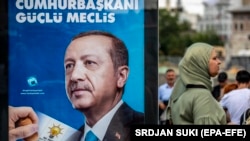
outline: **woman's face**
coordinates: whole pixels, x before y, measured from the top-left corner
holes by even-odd
[[[213,49],[210,57],[209,64],[209,73],[211,77],[214,77],[219,73],[220,67],[219,67],[221,63],[220,59],[219,59],[215,50],[216,49]]]

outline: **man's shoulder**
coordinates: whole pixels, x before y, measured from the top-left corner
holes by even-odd
[[[137,111],[130,106],[125,102],[121,105],[120,109],[123,111],[131,112],[132,113],[136,115],[145,115],[141,112]]]
[[[104,138],[108,140],[117,140],[117,134],[123,135],[119,137],[119,140],[125,140],[129,138],[130,136],[130,127],[137,124],[143,124],[144,122],[144,114],[140,112],[138,112],[131,107],[125,102],[123,102],[123,103],[116,112],[115,114],[111,120]]]
[[[141,112],[137,111],[131,107],[125,102],[124,102],[118,110],[118,112],[117,110],[118,114],[117,116],[123,117],[124,120],[130,120],[130,122],[139,123],[143,123],[144,121],[144,114]]]
[[[233,90],[226,94],[224,95],[229,95],[231,97],[235,97],[245,95],[250,94],[250,90],[248,89],[236,89],[234,90]]]
[[[167,83],[164,83],[160,85],[159,88],[162,88],[167,86]]]
[[[171,87],[166,83],[163,84],[158,87],[159,90],[165,90],[172,89],[172,87]]]
[[[222,99],[220,100],[222,101],[226,100],[226,101],[230,99],[233,100],[237,97],[238,97],[238,94],[242,92],[237,89],[235,90],[233,90],[223,95]]]
[[[233,90],[225,94],[226,95],[231,96],[235,96],[235,94],[242,93],[242,90],[240,89],[237,89]]]

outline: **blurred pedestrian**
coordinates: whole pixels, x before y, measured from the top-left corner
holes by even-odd
[[[236,80],[238,87],[236,90],[231,91],[223,96],[221,100],[220,99],[220,103],[225,110],[226,108],[231,118],[231,122],[235,124],[240,125],[240,119],[242,114],[249,108],[250,108],[250,89],[248,88],[250,80],[250,73],[247,71],[245,70],[241,70],[237,72],[236,76]]]
[[[212,90],[212,86],[211,77],[215,77],[219,72],[221,62],[218,57],[214,47],[208,44],[204,43],[193,43],[187,50],[184,56],[179,64],[179,76],[176,82],[172,92],[168,106],[167,116],[174,125],[183,124],[218,125],[226,124],[226,116],[225,112],[221,106],[213,97],[211,92]]]
[[[173,87],[176,79],[176,74],[174,70],[172,69],[167,69],[165,73],[165,78],[166,82],[163,84],[159,86],[158,90],[158,94],[159,110],[159,118],[160,124],[166,124],[167,121],[166,116],[166,112],[164,112],[168,104],[168,101],[170,96],[172,92]]]
[[[219,101],[222,96],[224,88],[224,87],[228,82],[228,76],[226,72],[220,72],[218,75],[217,79],[218,83],[217,85],[213,87],[212,94],[217,101]]]
[[[238,88],[238,85],[235,83],[230,83],[228,84],[227,84],[224,86],[223,95],[222,94],[220,99],[219,97],[219,102],[221,98],[226,94]],[[230,123],[231,123],[231,118],[229,112],[228,114],[228,109],[226,108],[223,109],[225,110],[227,117],[227,122]]]

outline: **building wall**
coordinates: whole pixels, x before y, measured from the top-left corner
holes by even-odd
[[[233,33],[230,41],[232,48],[231,47],[232,52],[232,56],[250,56],[250,17],[250,4],[249,6],[245,6],[238,9],[240,10],[234,10],[232,13],[233,18],[232,19],[232,29]]]
[[[233,7],[237,5],[240,5],[239,1],[229,0],[218,0],[217,3],[214,4],[204,3],[204,15],[201,20],[198,24],[198,31],[200,32],[204,32],[210,30],[214,30],[219,35],[226,41],[229,39],[232,33],[231,28],[232,21],[231,18],[232,18],[230,12],[229,14],[229,10]],[[238,4],[235,3],[238,2]],[[233,5],[232,3],[233,1]]]

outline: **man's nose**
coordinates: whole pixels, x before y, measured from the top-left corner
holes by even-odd
[[[221,60],[219,59],[218,58],[218,63],[221,64]]]
[[[86,76],[86,68],[83,66],[85,65],[83,65],[79,63],[80,64],[76,64],[72,72],[71,79],[73,81],[81,80],[85,80]]]

